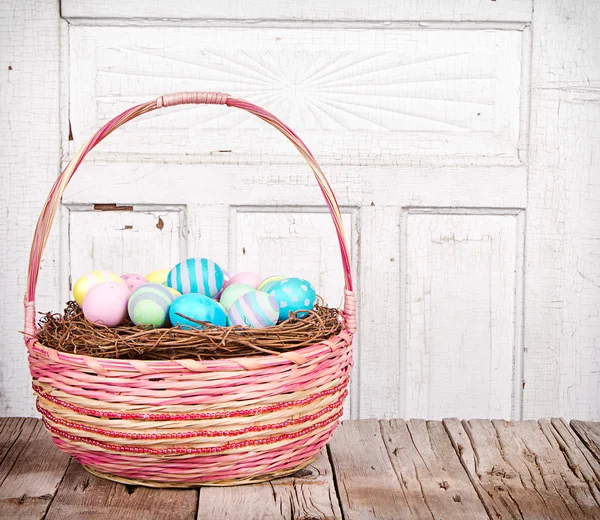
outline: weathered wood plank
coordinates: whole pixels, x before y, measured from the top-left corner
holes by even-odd
[[[25,448],[29,439],[36,427],[38,421],[34,419],[16,418],[4,418],[0,420],[0,484],[2,484],[13,467],[16,460],[20,454]]]
[[[588,78],[600,78],[600,41],[598,35],[598,4],[584,0],[544,0],[535,2],[531,43],[522,42],[531,48],[531,81],[529,138],[529,151],[522,155],[529,168],[527,213],[526,264],[535,268],[528,269],[525,287],[524,343],[527,347],[523,366],[525,386],[523,413],[526,419],[568,414],[573,417],[599,419],[600,357],[598,353],[600,264],[598,260],[598,234],[600,218],[599,189],[597,178],[590,176],[600,160],[600,149],[597,137],[600,133],[600,105],[597,101],[598,84],[589,82]]]
[[[540,429],[541,428],[555,452],[560,452],[564,457],[558,459],[559,464],[553,463],[552,470],[559,470],[563,479],[568,486],[571,494],[579,502],[586,504],[592,508],[596,507],[600,518],[600,464],[563,419],[539,420]]]
[[[123,485],[97,477],[88,473],[76,461],[71,461],[64,478],[49,509],[45,520],[63,520],[67,518],[84,518],[88,520],[103,520],[109,518],[117,518],[121,520],[138,520],[148,518],[159,518],[163,520],[192,520],[196,518],[197,501],[198,494],[197,490],[159,489]]]
[[[379,423],[375,420],[364,420],[360,421],[345,421],[338,428],[330,444],[330,452],[339,494],[339,498],[345,520],[374,519],[378,520],[411,518],[410,506],[405,496],[389,459],[381,434]]]
[[[94,1],[90,0],[63,0],[61,4],[62,15],[74,24],[84,18],[85,23],[90,23],[90,19],[99,18],[102,24],[116,24],[119,20],[139,19],[141,12],[144,18],[165,21],[169,19],[181,19],[190,21],[196,19],[254,20],[333,21],[337,20],[361,22],[387,20],[406,22],[411,21],[444,21],[453,22],[468,21],[506,21],[525,22],[530,21],[532,16],[532,0],[505,0],[498,6],[492,3],[482,3],[475,0],[462,0],[449,3],[438,0],[421,0],[417,2],[395,2],[391,0],[380,0],[376,2],[366,2],[358,0],[347,0],[339,4],[335,2],[328,3],[312,0],[304,2],[269,2],[250,0],[241,3],[230,0],[225,0],[216,3],[175,0],[164,2],[153,0],[139,0],[133,5],[115,0]]]
[[[453,444],[490,516],[494,518],[527,520],[532,519],[569,519],[600,518],[600,506],[596,498],[595,484],[588,480],[594,471],[586,464],[584,455],[575,455],[575,444],[571,439],[568,448],[563,440],[560,444],[555,438],[561,435],[549,421],[531,421],[517,422],[474,420],[461,422],[453,418],[444,422]],[[583,469],[578,468],[577,463],[582,465]]]
[[[19,436],[20,435],[23,424],[26,420],[25,418],[0,418],[0,462],[1,464],[10,448]]]
[[[573,420],[569,423],[573,429],[586,446],[595,456],[598,461],[600,461],[600,422],[583,421]]]
[[[381,421],[383,438],[393,467],[397,475],[405,497],[409,505],[412,518],[433,519],[451,518],[458,520],[467,520],[488,519],[488,515],[459,459],[441,422],[435,421],[414,420],[408,421],[394,419],[390,421]]]
[[[205,487],[200,490],[197,520],[212,520],[225,517],[229,520],[260,520],[264,519],[279,520],[311,519],[336,520],[342,517],[333,481],[333,472],[325,450],[323,450],[314,462],[294,475],[264,483],[233,487]]]
[[[69,457],[57,449],[53,444],[50,436],[43,427],[42,423],[34,419],[26,419],[21,422],[21,434],[12,445],[12,451],[17,454],[13,459],[14,463],[0,485],[0,516],[11,520],[24,519],[31,520],[43,518],[57,490],[69,463]]]
[[[598,462],[600,462],[600,422],[589,422],[573,420],[569,423],[573,429],[588,449],[595,457]]]

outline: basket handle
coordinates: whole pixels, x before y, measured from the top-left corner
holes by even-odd
[[[49,194],[37,223],[30,252],[25,301],[25,325],[26,343],[34,342],[35,332],[35,293],[42,254],[47,242],[51,226],[63,194],[70,180],[85,157],[97,144],[119,127],[139,116],[157,109],[184,104],[215,104],[238,108],[255,115],[281,132],[297,149],[311,168],[319,185],[331,214],[338,238],[345,278],[345,294],[343,316],[346,327],[351,334],[356,331],[356,303],[353,291],[350,257],[344,231],[340,209],[332,189],[318,163],[301,139],[288,127],[271,113],[249,102],[231,97],[227,94],[207,92],[183,92],[161,96],[156,99],[130,108],[104,125],[96,134],[79,149],[54,184]]]

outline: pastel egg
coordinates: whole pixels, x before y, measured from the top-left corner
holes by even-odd
[[[129,299],[127,307],[130,319],[137,325],[160,327],[166,324],[170,306],[175,298],[168,288],[161,284],[149,283],[141,286],[132,293]]]
[[[205,295],[194,293],[187,293],[175,300],[171,305],[169,312],[169,316],[171,323],[175,326],[179,325],[183,329],[197,328],[198,329],[204,329],[206,325],[199,323],[195,323],[198,321],[210,323],[217,326],[226,326],[227,322],[227,317],[225,311],[219,303]]]
[[[121,279],[127,284],[130,291],[132,292],[142,285],[149,283],[147,279],[137,274],[129,273],[121,275]]]
[[[183,295],[178,291],[172,288],[167,286],[165,281],[162,285],[167,288],[172,295],[176,298],[177,298]]]
[[[230,307],[235,301],[246,293],[256,291],[253,287],[247,284],[241,283],[236,283],[228,286],[224,289],[219,301],[226,311],[227,313]]]
[[[220,266],[214,262],[205,258],[191,258],[176,265],[169,273],[166,281],[168,286],[175,289],[183,294],[190,293],[196,293],[210,297],[213,297],[219,293],[223,286],[224,282],[223,272]]]
[[[260,291],[269,292],[269,291],[275,283],[285,279],[285,277],[276,275],[277,276],[271,276],[263,280],[258,287],[259,292]]]
[[[100,271],[94,271],[82,276],[78,279],[73,287],[73,294],[76,302],[80,305],[82,305],[86,295],[91,288],[101,283],[109,281],[123,282],[117,274],[109,271],[102,270]]]
[[[258,328],[263,328],[275,325],[279,317],[279,308],[275,298],[266,293],[254,290],[243,295],[232,304],[229,310],[228,317],[230,325],[240,325],[245,327]]]
[[[165,283],[170,270],[168,269],[162,269],[160,270],[156,270],[146,275],[145,277],[148,283],[156,283],[161,284]]]
[[[299,278],[288,278],[274,284],[271,288],[269,294],[275,298],[279,307],[279,320],[283,321],[289,318],[289,313],[307,309],[312,310],[316,301],[316,293],[314,287],[306,280]],[[308,313],[298,313],[296,317],[301,318],[305,317]]]
[[[255,289],[257,289],[261,283],[262,279],[259,274],[252,272],[241,272],[232,276],[227,282],[226,286],[232,285],[236,283],[243,283],[249,285]]]
[[[125,318],[127,313],[127,303],[131,293],[126,285],[119,278],[119,281],[109,281],[100,283],[92,287],[87,293],[83,301],[82,308],[85,318],[97,325],[104,325],[108,327],[113,327],[120,324]]]
[[[213,298],[219,300],[225,288],[227,287],[230,276],[228,272],[226,270],[222,269],[223,275],[223,279],[224,281],[223,286],[221,289]]]

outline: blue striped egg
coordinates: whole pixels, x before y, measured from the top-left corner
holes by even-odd
[[[149,283],[141,286],[134,291],[129,298],[128,305],[128,313],[132,321],[137,325],[161,327],[166,323],[170,306],[174,300],[174,296],[169,289],[161,284]]]
[[[307,309],[312,310],[316,302],[316,293],[314,287],[306,280],[299,278],[287,278],[276,283],[270,287],[269,294],[275,298],[279,307],[279,321],[284,321],[288,319],[289,313]],[[306,317],[308,313],[298,313],[296,316],[300,318]]]
[[[230,306],[228,316],[229,325],[239,325],[254,328],[262,328],[271,326],[277,323],[279,315],[279,309],[276,299],[266,293],[258,291],[252,291],[243,295]]]
[[[196,322],[207,322],[217,326],[226,326],[227,322],[227,317],[224,309],[219,303],[205,295],[194,293],[188,293],[176,299],[172,304],[169,310],[169,316],[171,323],[175,326],[179,325],[182,329],[189,329],[191,328],[204,329],[206,325]]]
[[[214,262],[205,258],[191,258],[178,264],[171,270],[167,276],[166,284],[170,287],[178,291],[183,294],[190,293],[196,293],[210,297],[214,297],[220,292],[223,287],[224,281],[224,273],[220,266]]]

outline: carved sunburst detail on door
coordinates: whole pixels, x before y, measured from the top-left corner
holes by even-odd
[[[224,48],[212,49],[151,48],[131,45],[110,49],[121,56],[117,62],[104,58],[98,69],[98,100],[100,118],[114,113],[114,101],[130,103],[145,99],[144,91],[165,92],[188,90],[215,90],[226,91],[268,108],[282,119],[307,129],[383,132],[461,132],[485,129],[493,120],[496,76],[493,63],[474,56],[472,52],[435,51],[398,49],[373,52],[357,49],[327,52],[304,48],[297,42],[293,45],[276,43],[269,48],[239,49]],[[262,123],[247,114],[214,108],[201,119],[190,118],[187,124],[188,131],[238,127],[258,128]],[[182,112],[190,107],[183,107],[161,113],[161,126],[182,128]],[[105,115],[101,105],[107,101],[110,108]]]

